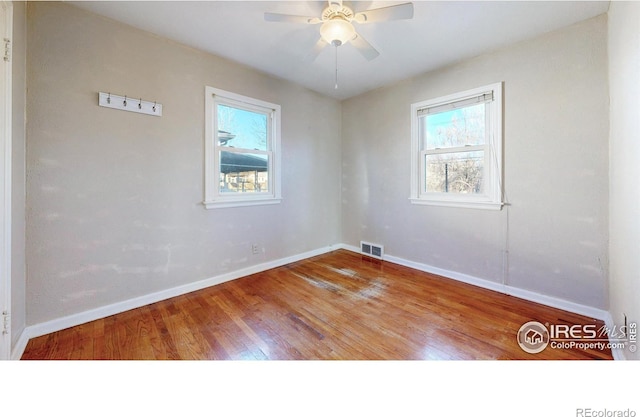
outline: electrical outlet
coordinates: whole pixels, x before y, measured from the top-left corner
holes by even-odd
[[[252,244],[251,248],[252,254],[256,255],[257,254],[259,253],[259,248],[258,244]]]

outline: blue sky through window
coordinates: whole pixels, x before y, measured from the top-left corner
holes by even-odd
[[[267,151],[267,142],[266,138],[267,130],[267,115],[265,114],[245,110],[220,104],[218,107],[218,130],[228,132],[236,136],[225,145],[227,146],[246,149]]]
[[[423,121],[426,125],[426,149],[442,148],[484,144],[485,126],[485,116],[484,112],[485,104],[479,104],[462,108],[428,115],[422,118]]]

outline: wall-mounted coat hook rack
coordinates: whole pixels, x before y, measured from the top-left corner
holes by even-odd
[[[103,92],[99,92],[99,106],[134,112],[139,113],[156,116],[162,116],[162,105],[156,101],[145,101],[141,98],[132,100],[128,95],[122,96]]]

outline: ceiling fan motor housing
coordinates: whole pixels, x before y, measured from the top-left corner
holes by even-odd
[[[323,21],[328,21],[336,19],[340,19],[345,20],[350,23],[354,18],[354,12],[349,7],[345,6],[339,6],[336,5],[325,8],[322,14],[321,19]]]

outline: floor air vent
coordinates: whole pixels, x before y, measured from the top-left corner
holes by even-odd
[[[361,241],[361,253],[378,259],[382,259],[383,255],[383,246],[381,245],[365,242]]]

